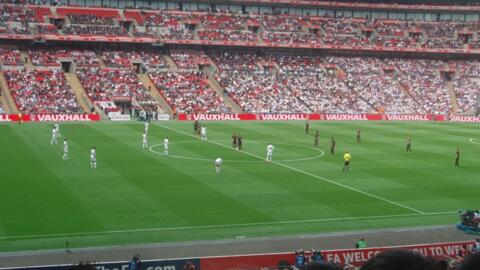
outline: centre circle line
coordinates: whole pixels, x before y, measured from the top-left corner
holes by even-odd
[[[275,160],[281,162],[295,162],[302,161],[311,160],[322,157],[326,154],[323,149],[313,149],[321,154],[313,156],[304,158],[293,159]],[[213,162],[214,158],[210,159],[206,158],[195,157],[176,155],[169,154],[168,157],[179,159],[191,160],[202,161]],[[230,160],[226,159],[223,161],[231,163],[260,163],[265,162],[260,160]],[[159,144],[151,145],[148,150],[152,152],[159,155],[163,155],[163,152],[157,151],[153,149],[164,144],[161,143]],[[276,143],[274,144],[281,145],[298,146],[304,148],[311,149],[303,145],[299,145],[284,143]],[[192,141],[179,141],[175,143],[181,143],[199,142],[192,139]],[[263,143],[267,142],[253,141],[253,140],[249,142]],[[170,143],[174,143],[176,142],[172,142]]]

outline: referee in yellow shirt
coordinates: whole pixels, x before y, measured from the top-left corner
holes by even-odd
[[[344,172],[348,172],[351,158],[352,158],[349,152],[347,151],[346,151],[343,157],[344,161],[344,166],[342,170]]]

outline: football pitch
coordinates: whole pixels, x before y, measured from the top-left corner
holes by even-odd
[[[259,237],[437,225],[453,225],[458,219],[456,210],[477,208],[480,196],[480,133],[478,125],[429,122],[312,122],[309,136],[304,133],[304,122],[206,122],[209,141],[203,142],[193,134],[192,122],[151,122],[149,130],[150,149],[142,149],[143,122],[110,122],[61,124],[60,133],[70,141],[69,160],[62,160],[62,137],[57,145],[50,145],[52,124],[8,124],[0,126],[0,176],[0,251],[63,248],[67,240],[72,248],[96,246]],[[234,131],[243,137],[243,151],[232,150],[231,137]],[[350,172],[344,174],[342,155],[348,149],[352,156]],[[98,169],[90,169],[89,149],[96,146]],[[265,163],[266,145],[274,144],[273,163]],[[166,135],[170,141],[170,157],[163,156],[163,140]],[[454,155],[457,145],[461,149],[460,168],[454,168]],[[221,173],[215,173],[214,160],[220,156],[224,161]],[[320,130],[320,149],[313,148],[313,137],[316,130]],[[405,151],[405,138],[410,135],[412,139],[412,154]],[[330,155],[330,139],[333,135],[336,141],[336,154]],[[357,127],[363,130],[362,143],[356,143],[355,135]]]

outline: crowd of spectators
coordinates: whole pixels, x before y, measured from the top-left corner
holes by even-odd
[[[302,28],[301,18],[297,17],[289,16],[277,15],[271,16],[273,15],[266,15],[261,17],[264,28],[268,31],[285,32],[293,32],[300,31]]]
[[[465,45],[461,40],[438,38],[431,37],[427,39],[420,45],[424,48],[439,49],[463,49]]]
[[[413,39],[408,37],[402,36],[380,36],[373,37],[372,41],[376,46],[387,47],[408,48],[416,48],[417,46],[417,42]]]
[[[95,52],[90,50],[71,50],[70,53],[72,59],[76,66],[77,67],[99,67],[100,63]]]
[[[95,25],[109,25],[111,26],[115,25],[113,17],[103,17],[97,16],[93,14],[68,14],[67,16],[71,24]]]
[[[476,108],[478,98],[480,97],[480,62],[476,61],[456,61],[456,71],[455,75],[453,79],[453,85],[457,101],[458,107],[458,113],[470,112]]]
[[[407,21],[392,21],[376,20],[374,23],[374,28],[377,34],[381,36],[396,37],[404,37],[409,29],[411,29],[411,24]]]
[[[116,25],[116,17],[99,16],[92,14],[68,14],[66,23],[61,28],[62,33],[72,35],[92,35],[125,36],[158,37],[162,39],[177,40],[191,40],[196,38],[195,31],[200,40],[216,41],[261,42],[315,44],[323,43],[328,45],[345,46],[374,46],[403,48],[462,49],[467,46],[473,49],[480,48],[478,37],[479,22],[456,22],[444,21],[436,22],[409,20],[393,20],[337,17],[339,18],[299,16],[292,15],[238,14],[226,12],[193,12],[168,10],[170,11],[140,11],[136,16],[140,17],[141,27],[133,27],[129,34],[124,27]],[[56,34],[59,30],[53,25],[33,25],[27,26],[25,22],[36,22],[35,11],[30,8],[23,8],[17,5],[0,5],[0,33],[17,34]],[[463,40],[456,34],[467,32],[470,37]],[[250,29],[254,20],[254,28],[259,27],[260,35]],[[22,22],[22,25],[12,25],[6,22]]]
[[[165,29],[165,30],[160,32],[158,36],[162,39],[171,40],[191,40],[195,39],[194,33],[186,28],[182,26],[183,27],[169,28]]]
[[[107,67],[120,68],[127,68],[131,67],[131,64],[130,59],[136,58],[140,58],[138,55],[138,53],[134,51],[130,52],[125,51],[105,50],[106,51],[102,51],[101,57],[104,63]]]
[[[257,40],[257,34],[251,31],[247,30],[202,30],[197,32],[197,34],[200,40],[219,41],[224,41],[245,42],[253,42]]]
[[[223,113],[231,111],[226,107],[222,99],[208,84],[206,76],[199,71],[183,71],[179,72],[154,72],[149,74],[152,81],[165,99],[176,113]]]
[[[71,114],[84,113],[76,101],[75,96],[66,79],[62,71],[55,69],[50,70],[33,70],[29,71],[23,70],[5,70],[4,72],[7,83],[10,90],[19,110],[23,113],[30,114],[62,113]]]
[[[428,23],[416,23],[415,22],[414,27],[421,30],[425,33],[428,38],[434,37],[435,38],[446,38],[444,39],[454,38],[455,31],[462,29],[464,26],[464,24],[460,24],[451,22],[430,22]]]
[[[261,40],[265,42],[270,42],[284,44],[290,44],[294,43],[303,44],[317,44],[321,43],[320,38],[317,34],[313,33],[297,32],[262,32],[260,35]]]
[[[331,18],[327,18],[320,21],[313,21],[315,25],[322,27],[327,35],[332,35],[334,34],[341,35],[345,34],[350,35],[355,35],[359,34],[360,28],[365,27],[365,25],[361,22],[354,20],[342,18],[337,19]]]
[[[158,12],[142,12],[144,19],[144,25],[147,27],[179,27],[183,22],[188,21],[190,17],[188,13],[174,12],[165,12],[162,11]]]
[[[145,68],[150,71],[154,70],[158,70],[161,69],[161,70],[169,68],[168,64],[165,58],[162,54],[154,52],[147,52],[143,51],[139,53],[139,54]]]
[[[245,30],[245,17],[239,15],[231,14],[217,14],[208,13],[204,14],[195,16],[195,18],[199,19],[205,29],[212,30],[219,30],[217,29],[226,30],[236,30],[238,31]]]
[[[254,54],[226,53],[218,53],[211,56],[219,69],[219,73],[217,75],[217,79],[231,98],[239,104],[244,111],[248,112],[271,113],[281,113],[310,112],[309,108],[301,101],[296,97],[289,87],[285,87],[285,82],[276,77],[276,74],[267,67],[261,67],[260,64],[266,62],[261,58]]]
[[[128,32],[125,28],[120,26],[100,25],[89,25],[73,24],[69,24],[64,26],[62,30],[64,34],[71,35],[94,35],[117,36],[128,36]]]
[[[107,67],[118,68],[131,68],[133,63],[137,63],[142,64],[147,70],[168,69],[168,64],[165,59],[164,56],[159,53],[148,51],[136,51],[114,50],[110,50],[106,51],[102,51],[101,57],[103,61]]]
[[[24,35],[28,35],[32,33],[30,29],[26,26],[22,26],[6,24],[4,27],[0,27],[0,34],[9,34]]]
[[[0,48],[0,62],[2,66],[19,66],[23,65],[22,58],[19,50],[5,49]]]
[[[203,51],[189,50],[171,50],[170,55],[176,64],[180,69],[197,69],[199,68],[199,64],[205,64],[210,63],[210,61],[208,57]]]
[[[132,70],[126,69],[78,68],[76,73],[82,85],[87,92],[89,97],[94,101],[111,101],[116,97],[129,97],[141,104],[151,104],[155,103],[142,83],[138,79],[136,75]]]
[[[325,44],[339,46],[367,46],[371,45],[370,40],[366,37],[358,35],[357,36],[347,35],[326,35],[322,36],[322,42]]]
[[[384,63],[378,58],[342,57],[327,57],[329,63],[334,63],[342,68],[346,74],[345,81],[350,88],[352,89],[377,112],[382,113],[398,114],[419,113],[425,113],[412,98],[407,95],[393,79],[393,74],[386,74],[381,68]]]
[[[35,27],[35,32],[38,34],[57,34],[58,32],[58,30],[55,25],[51,24],[37,24]]]
[[[440,114],[449,114],[452,109],[446,81],[442,78],[439,70],[444,63],[439,61],[433,60],[411,59],[388,59],[387,63],[398,68],[400,72],[397,78],[399,82],[411,96],[423,108],[421,109],[427,113]]]
[[[34,11],[29,7],[28,6],[20,5],[10,5],[0,4],[0,21],[9,22],[31,22],[35,21]]]
[[[60,58],[68,58],[70,55],[70,51],[69,51],[65,49],[39,49],[37,50],[29,50],[28,53],[33,65],[38,66],[44,66],[48,67],[53,66],[60,66]]]

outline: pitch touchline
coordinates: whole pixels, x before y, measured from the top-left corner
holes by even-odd
[[[119,230],[88,232],[54,234],[21,235],[0,237],[0,240],[34,238],[57,237],[82,236],[105,235],[111,234],[132,233],[151,232],[172,231],[187,230],[210,229],[226,228],[241,227],[262,226],[274,225],[295,224],[337,221],[362,220],[392,218],[412,217],[430,215],[449,215],[457,213],[455,212],[433,212],[431,213],[415,213],[409,214],[387,215],[372,216],[352,217],[331,218],[302,220],[293,220],[269,222],[243,223],[233,224],[212,225],[196,226],[171,227],[139,229]]]
[[[320,176],[315,175],[305,171],[292,167],[278,162],[272,161],[272,163],[303,174],[310,176],[319,180],[333,184],[362,194],[398,206],[420,214],[426,214],[425,212],[399,203],[367,192],[348,186]],[[165,128],[175,132],[181,134],[199,139],[199,138],[195,136],[185,132],[181,131],[165,126],[157,125],[157,126]],[[254,154],[242,150],[242,153],[264,160],[264,158]],[[211,143],[230,149],[230,146],[218,143],[214,141],[206,140]]]

